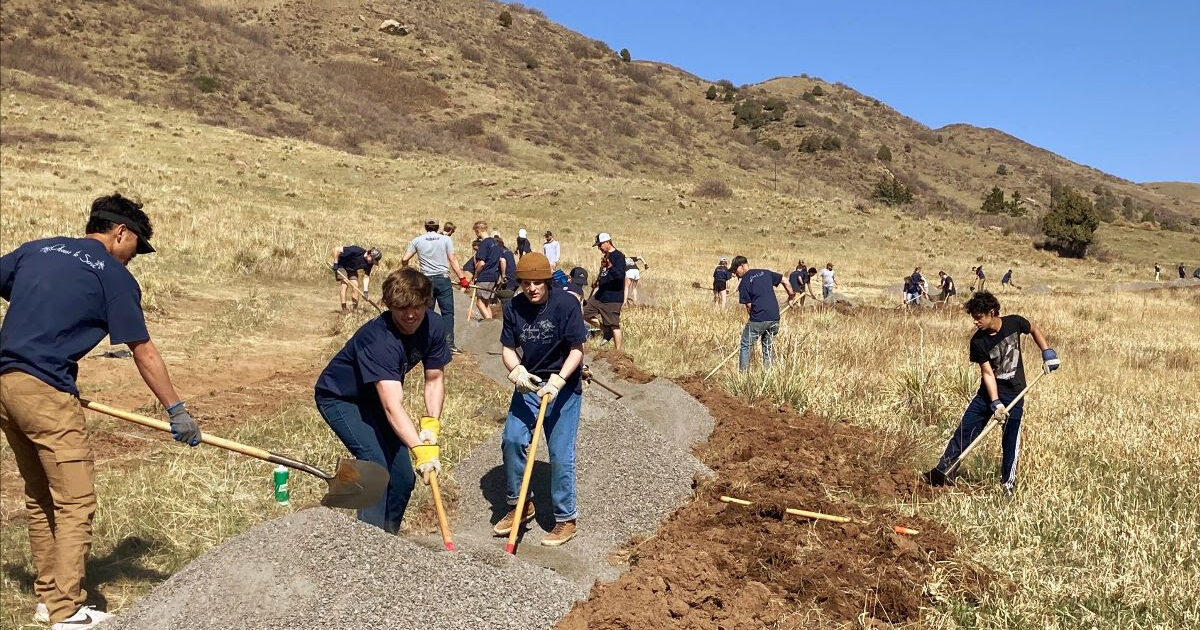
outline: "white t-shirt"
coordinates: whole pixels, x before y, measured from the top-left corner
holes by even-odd
[[[419,256],[419,269],[425,276],[449,276],[449,258],[453,253],[453,246],[452,239],[445,235],[434,232],[427,232],[411,240],[406,250],[405,257],[415,253]]]
[[[833,270],[827,269],[823,269],[819,271],[822,281],[822,286],[827,287],[833,286],[835,282],[834,279],[835,274]]]
[[[560,243],[556,240],[552,240],[543,244],[543,253],[547,258],[551,267],[555,267],[560,259]]]

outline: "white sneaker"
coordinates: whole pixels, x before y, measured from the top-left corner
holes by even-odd
[[[33,619],[34,623],[47,624],[50,622],[50,617],[46,604],[39,602],[36,606]]]
[[[66,620],[52,624],[52,630],[81,630],[90,629],[95,627],[105,620],[110,619],[113,615],[108,613],[96,610],[89,606],[83,606],[72,616]]]

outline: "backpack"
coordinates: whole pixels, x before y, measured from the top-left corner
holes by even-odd
[[[566,287],[570,284],[570,280],[566,274],[566,273],[559,269],[555,269],[552,275],[552,281],[557,285],[561,287]]]

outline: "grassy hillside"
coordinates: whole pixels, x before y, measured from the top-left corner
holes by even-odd
[[[3,65],[66,83],[65,90],[46,83],[34,88],[68,97],[76,85],[140,103],[194,112],[205,122],[264,136],[310,140],[354,153],[393,156],[408,152],[436,153],[477,162],[556,172],[638,176],[692,185],[712,178],[740,187],[769,188],[803,197],[865,200],[880,177],[893,174],[916,189],[918,209],[1032,231],[1034,220],[1013,221],[977,213],[983,196],[993,185],[1024,196],[1034,218],[1047,205],[1051,178],[1110,199],[1113,223],[1140,224],[1145,220],[1180,230],[1200,230],[1200,202],[1180,200],[1071,162],[998,131],[959,125],[933,130],[844,85],[804,77],[782,78],[741,89],[721,88],[715,99],[706,98],[711,82],[654,61],[623,62],[604,44],[578,35],[521,6],[469,0],[417,0],[402,3],[341,0],[258,0],[254,2],[174,3],[11,0],[2,7]],[[754,123],[735,126],[734,109],[774,99],[782,106]],[[396,19],[407,27],[405,36],[377,31],[384,19]],[[828,146],[810,153],[802,149],[810,136]],[[884,145],[891,159],[878,157]]]

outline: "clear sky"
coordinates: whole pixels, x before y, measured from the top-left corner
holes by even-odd
[[[997,128],[1068,158],[1134,181],[1182,180],[1200,182],[1200,0],[988,2],[974,0],[822,2],[671,0],[529,0],[523,4],[542,10],[551,19],[617,49],[628,48],[634,58],[667,62],[709,80],[726,78],[738,85],[804,73],[832,82],[842,82],[933,128],[957,122]]]

